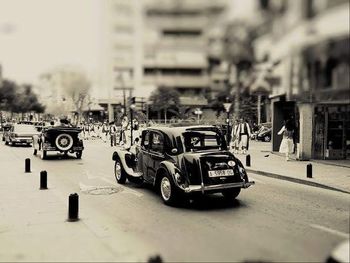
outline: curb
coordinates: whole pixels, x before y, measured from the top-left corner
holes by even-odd
[[[336,191],[348,194],[350,194],[350,192],[348,191],[333,187],[318,183],[302,179],[290,177],[278,174],[267,172],[257,170],[246,168],[246,171],[268,177],[278,179],[292,182],[305,185],[321,188],[325,189],[330,190]]]

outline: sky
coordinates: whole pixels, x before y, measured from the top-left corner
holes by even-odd
[[[3,77],[13,80],[19,83],[35,83],[38,79],[39,75],[57,66],[68,64],[80,66],[89,73],[95,73],[98,67],[99,45],[99,0],[0,0],[0,63],[3,69]]]

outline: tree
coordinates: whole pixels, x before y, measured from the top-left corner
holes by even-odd
[[[88,104],[91,84],[84,72],[80,70],[72,68],[68,68],[70,69],[65,69],[60,71],[60,75],[62,83],[62,88],[66,96],[72,100],[75,110],[77,114],[77,122],[79,123],[83,112],[83,108]]]
[[[223,54],[223,59],[229,63],[229,68],[228,73],[232,74],[233,70],[235,71],[234,98],[234,113],[237,118],[240,116],[240,99],[242,87],[242,73],[248,72],[252,65],[254,61],[254,51],[252,43],[254,39],[254,32],[252,28],[244,21],[234,21],[227,25],[225,32]]]
[[[39,103],[37,96],[32,90],[32,88],[30,85],[26,85],[18,86],[14,81],[4,80],[0,89],[0,107],[5,110],[17,113],[24,113],[32,111],[39,113],[43,113],[45,109],[43,105]]]
[[[160,112],[159,113],[158,117],[159,116],[161,111],[165,111],[164,112],[165,123],[167,120],[167,111],[170,109],[176,109],[178,112],[179,105],[180,103],[179,94],[176,90],[172,89],[169,89],[165,87],[160,87],[152,93],[150,97],[150,101],[152,101],[152,110]]]

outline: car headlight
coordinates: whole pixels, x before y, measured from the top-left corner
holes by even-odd
[[[182,180],[181,175],[177,172],[176,171],[175,175],[174,175],[176,180],[178,184],[180,184]]]
[[[228,165],[232,167],[233,167],[237,164],[232,160],[230,160],[229,162],[228,160]]]
[[[82,133],[79,133],[78,135],[78,139],[80,140],[84,140],[83,139]]]

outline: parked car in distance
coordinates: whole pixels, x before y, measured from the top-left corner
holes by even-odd
[[[53,127],[48,127],[43,129],[41,133],[33,138],[33,146],[34,150],[33,154],[36,155],[40,150],[42,159],[46,159],[48,152],[56,152],[62,153],[66,155],[69,153],[75,154],[77,159],[81,159],[83,150],[84,149],[83,140],[81,136],[81,130],[80,128],[64,126],[57,126]]]
[[[6,145],[10,145],[12,146],[18,144],[23,144],[30,145],[33,141],[33,136],[37,135],[38,133],[34,126],[25,124],[14,124],[9,130],[8,132],[4,133],[4,140]]]
[[[192,126],[190,127],[158,127],[148,128],[143,131],[141,137],[141,144],[132,146],[129,150],[119,149],[113,153],[114,169],[115,176],[118,183],[123,184],[128,180],[137,183],[150,183],[158,189],[165,204],[173,205],[179,202],[184,197],[188,197],[194,194],[207,194],[221,192],[225,198],[233,199],[238,196],[242,188],[247,188],[255,183],[249,180],[246,172],[242,164],[228,149],[225,138],[219,128],[212,126]]]
[[[272,124],[270,123],[263,123],[259,125],[261,126],[260,127],[258,131],[257,131],[255,135],[255,139],[259,141],[270,142],[272,137]]]

